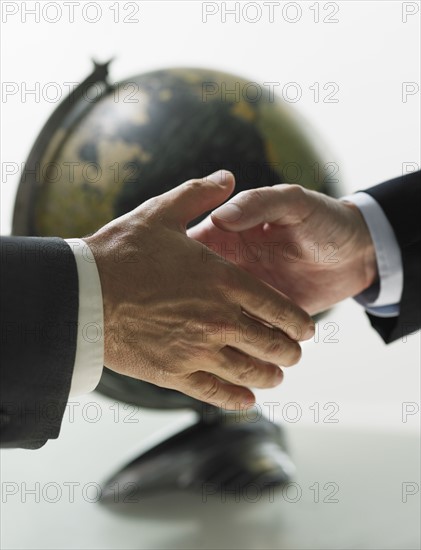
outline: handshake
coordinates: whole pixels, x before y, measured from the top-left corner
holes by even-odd
[[[242,192],[221,206],[233,192],[236,181],[230,172],[221,170],[202,179],[189,181],[162,195],[149,200],[131,212],[114,220],[85,240],[94,255],[101,283],[104,313],[104,365],[116,372],[179,391],[205,402],[229,409],[253,406],[254,398],[251,388],[266,388],[278,385],[283,379],[283,368],[297,363],[301,355],[300,342],[311,338],[316,330],[311,316],[326,309],[340,300],[356,295],[372,285],[378,277],[374,246],[364,219],[356,206],[295,185],[283,184]],[[114,326],[130,328],[131,338],[115,339]],[[188,223],[206,212],[216,208],[209,217],[187,230]],[[128,261],[115,261],[122,249]]]

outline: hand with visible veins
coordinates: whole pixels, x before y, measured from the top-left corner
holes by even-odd
[[[354,205],[296,185],[281,184],[242,192],[220,207],[199,224],[188,230],[188,235],[202,243],[254,276],[278,289],[311,315],[315,314],[350,296],[355,296],[373,284],[378,277],[376,257],[373,243],[367,226],[358,208]],[[226,173],[233,190],[235,184],[233,174]]]
[[[164,194],[149,200],[131,212],[114,220],[85,240],[93,252],[101,281],[104,308],[105,344],[105,366],[119,373],[180,391],[197,399],[229,409],[252,406],[255,397],[249,387],[265,388],[275,386],[281,382],[283,374],[278,365],[289,366],[299,361],[301,350],[298,340],[310,338],[314,332],[314,323],[310,317],[283,294],[230,263],[186,235],[186,224],[198,216],[223,203],[232,192],[233,180],[229,173],[220,171],[201,180],[191,180]]]

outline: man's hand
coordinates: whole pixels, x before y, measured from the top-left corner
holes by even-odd
[[[297,341],[312,337],[315,325],[310,317],[281,293],[236,267],[186,235],[186,226],[189,221],[222,203],[232,193],[233,183],[231,174],[221,171],[201,180],[191,180],[160,196],[147,201],[131,212],[114,220],[85,240],[92,249],[98,269],[103,293],[105,333],[105,365],[116,372],[180,391],[200,400],[230,409],[252,405],[255,397],[248,387],[271,388],[281,382],[283,374],[278,365],[289,366],[299,361],[301,350]]]
[[[368,229],[357,207],[353,205],[295,185],[283,184],[242,192],[215,211],[199,224],[188,231],[188,235],[205,244],[224,258],[233,262],[251,274],[268,283],[288,296],[311,315],[322,311],[341,300],[359,293],[374,283],[377,278],[377,266],[374,248]],[[230,174],[231,185],[234,186],[233,176]]]

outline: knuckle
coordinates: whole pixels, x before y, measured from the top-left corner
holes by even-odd
[[[186,360],[195,360],[193,361],[198,362],[202,363],[205,360],[207,359],[208,355],[207,351],[202,347],[200,346],[191,346],[189,349],[188,355],[187,353],[184,358]]]
[[[283,340],[279,339],[280,338],[274,339],[273,338],[267,343],[266,348],[266,354],[270,357],[279,359],[284,356],[285,352],[285,344]]]
[[[196,178],[192,178],[194,179],[187,180],[184,184],[192,190],[198,190],[203,187],[203,180]]]
[[[213,377],[198,391],[200,391],[200,395],[203,400],[209,401],[213,401],[218,394],[219,390],[219,385],[218,380],[214,377]]]
[[[263,204],[266,200],[269,192],[271,188],[267,186],[262,187],[239,193],[238,197],[247,204],[253,205],[255,207]]]
[[[244,365],[242,365],[238,372],[237,378],[238,382],[242,385],[250,385],[254,382],[256,382],[257,376],[257,371],[256,366],[251,358],[246,359]]]
[[[287,301],[285,301],[282,306],[282,308],[279,314],[279,319],[284,322],[288,322],[293,317],[292,313],[293,311],[293,307],[291,303]]]
[[[300,360],[302,351],[300,345],[286,336],[274,337],[267,345],[266,350],[267,356],[277,363],[286,366],[290,366],[297,363]]]
[[[178,339],[185,342],[186,347],[193,342],[199,342],[203,333],[205,322],[205,320],[197,316],[192,316],[191,318],[187,318],[184,322],[182,328],[182,332],[178,335]]]
[[[286,190],[289,199],[295,208],[303,207],[307,198],[307,192],[305,188],[299,185],[295,184],[289,184]]]
[[[295,305],[290,301],[284,298],[279,298],[283,301],[281,307],[277,313],[276,321],[281,324],[282,323],[289,324],[297,319],[297,309]]]
[[[295,199],[299,199],[305,196],[305,191],[303,187],[297,184],[289,184],[287,188],[286,187],[286,192]]]

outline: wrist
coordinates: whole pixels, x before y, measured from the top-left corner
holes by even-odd
[[[373,285],[378,281],[379,277],[378,267],[375,248],[369,229],[359,208],[351,202],[343,200],[342,202],[347,208],[352,217],[352,230],[355,240],[355,249],[353,257],[353,263],[355,267],[355,272],[359,273],[359,279],[360,293]]]

